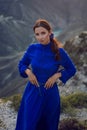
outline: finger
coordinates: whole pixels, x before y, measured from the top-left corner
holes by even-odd
[[[38,87],[39,87],[39,84],[36,78],[37,77],[32,76],[34,77],[31,79],[32,84]]]
[[[34,80],[30,80],[30,82],[34,85],[35,85],[35,81]]]
[[[49,81],[48,86],[47,84],[47,88],[52,88],[54,83],[52,82],[54,81]]]
[[[32,78],[30,78],[30,82],[34,85],[36,84],[34,77]]]
[[[39,86],[39,84],[37,80],[35,80],[35,84],[38,88]]]
[[[46,82],[44,87],[46,88],[48,83]]]
[[[47,89],[51,87],[51,83],[49,82],[47,82],[45,86],[46,90]]]
[[[34,75],[34,81],[35,85],[39,87],[39,84],[36,77]]]

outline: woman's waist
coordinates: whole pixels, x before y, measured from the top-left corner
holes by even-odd
[[[45,85],[45,84],[49,78],[50,77],[37,77],[37,78],[39,85]]]
[[[40,87],[42,86],[46,86],[45,85],[46,82],[39,82],[41,81],[38,82]],[[53,85],[53,86],[57,86],[57,82],[56,81]]]
[[[46,74],[44,75],[39,75],[35,74],[36,77],[39,82],[45,83],[52,75],[51,74],[47,75]]]
[[[44,74],[46,75],[35,75],[40,86],[44,86],[47,81],[53,74],[51,76],[50,74],[48,75]],[[56,84],[57,84],[57,83],[56,82]]]

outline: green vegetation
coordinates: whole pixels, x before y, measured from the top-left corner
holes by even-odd
[[[2,120],[0,118],[0,128],[3,128],[1,127],[5,128],[6,128],[6,127]]]
[[[10,99],[12,102],[11,107],[12,107],[16,110],[14,111],[18,111],[20,104],[21,99],[21,95],[19,94],[17,95],[13,95],[15,96],[10,97]]]
[[[70,114],[75,114],[76,110],[75,112],[75,108],[87,108],[87,93],[79,92],[77,93],[71,94],[67,96],[61,96],[61,113],[70,113],[68,114],[72,113]],[[13,107],[17,112],[20,104],[21,98],[21,94],[18,94],[10,97],[5,98],[3,101],[5,101],[5,102],[9,100],[12,102],[11,107]]]
[[[3,101],[6,102],[9,100],[12,102],[10,107],[14,108],[15,111],[18,111],[20,104],[21,98],[21,94],[17,94],[12,96],[4,98],[3,97]]]
[[[74,109],[77,108],[87,108],[87,93],[79,92],[77,93],[71,94],[67,96],[61,96],[61,113],[68,113],[70,111],[71,112],[75,112]],[[9,97],[5,98],[4,101],[8,101],[8,100],[12,101],[11,107],[15,107],[13,108],[17,111],[19,107],[21,99],[21,94],[19,94]]]
[[[76,111],[74,110],[77,108],[87,108],[87,93],[82,93],[81,92],[77,93],[71,94],[67,96],[62,96],[61,99],[61,113],[67,113],[71,115],[74,115]]]
[[[67,99],[73,108],[74,107],[79,108],[83,108],[83,107],[87,108],[87,93],[83,93],[79,92],[79,93],[72,94],[67,97]]]
[[[87,130],[87,120],[81,121],[80,121],[77,119],[75,119],[76,111],[77,113],[76,108],[87,108],[87,93],[78,92],[78,93],[71,94],[67,96],[61,96],[61,113],[65,113],[69,115],[69,117],[60,121],[59,126],[59,130]],[[11,107],[12,107],[16,110],[14,111],[18,111],[18,110],[20,103],[21,99],[21,95],[19,94],[3,99],[3,101],[7,101],[10,100],[12,102]],[[3,124],[2,120],[1,122],[0,120],[0,124]]]

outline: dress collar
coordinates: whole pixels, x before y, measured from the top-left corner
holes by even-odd
[[[51,46],[51,42],[47,43],[49,44],[45,44],[39,43],[41,47],[45,47],[43,48],[47,47],[46,48]]]

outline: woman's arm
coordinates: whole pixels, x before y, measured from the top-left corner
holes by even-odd
[[[23,56],[19,62],[18,67],[20,75],[25,78],[28,77],[28,76],[25,71],[27,68],[28,70],[29,63],[30,65],[30,60],[28,54],[28,49],[24,54]]]
[[[29,64],[30,66],[32,52],[34,49],[34,45],[32,44],[30,45],[29,46],[20,60],[18,66],[19,71],[21,76],[25,78],[28,77],[27,72],[26,74],[25,70],[29,69]]]
[[[39,87],[39,85],[36,77],[32,72],[32,71],[29,67],[31,60],[31,54],[34,48],[32,48],[33,46],[34,45],[30,46],[24,54],[20,61],[19,62],[18,66],[20,74],[22,77],[27,78],[28,76],[29,81],[33,84]]]
[[[61,77],[59,79],[65,84],[67,81],[68,80],[73,76],[75,75],[76,71],[75,65],[74,64],[69,56],[66,51],[62,48],[60,48],[60,55],[61,57],[60,61],[60,65],[63,66],[63,69],[59,70],[60,73],[61,71]]]
[[[68,80],[73,76],[74,76],[75,72],[76,74],[76,70],[75,66],[72,61],[68,54],[67,54],[63,48],[60,48],[60,58],[59,62],[58,60],[59,64],[64,68],[60,70],[48,79],[45,85],[46,88],[49,88],[53,86],[53,85],[57,80],[58,79],[59,79],[65,84],[67,81]]]
[[[47,89],[53,87],[54,83],[58,80],[57,79],[61,77],[61,72],[57,72],[59,73],[56,73],[48,79],[46,83],[45,84],[45,88]]]

